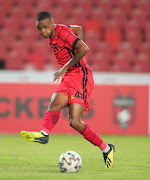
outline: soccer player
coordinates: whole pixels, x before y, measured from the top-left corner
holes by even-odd
[[[60,114],[61,109],[69,106],[69,118],[68,118],[70,126],[79,132],[83,137],[94,145],[99,147],[102,151],[106,168],[112,168],[114,160],[113,156],[115,149],[114,145],[110,144],[106,144],[90,126],[82,121],[81,120],[81,116],[84,111],[89,111],[90,107],[90,95],[94,87],[94,83],[92,71],[91,67],[87,63],[84,57],[89,50],[88,46],[82,41],[82,28],[79,26],[68,26],[60,24],[55,24],[53,19],[51,13],[46,11],[42,11],[37,15],[36,20],[36,24],[38,32],[43,38],[49,38],[50,42],[50,46],[54,54],[60,68],[54,75],[53,81],[58,81],[61,76],[62,78],[60,83],[56,88],[51,98],[47,113],[44,116],[41,131],[38,132],[34,131],[30,132],[26,131],[21,131],[20,135],[28,141],[44,144],[48,143],[49,138],[49,134],[58,121]]]

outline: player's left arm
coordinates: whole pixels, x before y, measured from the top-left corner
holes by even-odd
[[[82,40],[83,40],[83,33],[82,26],[74,25],[69,25],[69,26],[74,34]]]
[[[89,50],[89,47],[81,40],[79,40],[76,45],[75,50],[76,48],[76,52],[73,58],[72,58],[59,70],[54,74],[54,77],[53,82],[57,80],[59,80],[59,78],[65,74],[69,68],[79,62],[85,55]]]

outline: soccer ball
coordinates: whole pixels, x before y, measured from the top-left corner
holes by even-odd
[[[82,163],[82,162],[81,158],[79,154],[73,151],[69,151],[62,153],[59,158],[58,163],[59,168],[61,172],[74,173],[78,172],[81,167]]]

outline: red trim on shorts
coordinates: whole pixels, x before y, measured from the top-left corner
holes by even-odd
[[[89,111],[89,110],[86,106],[86,104],[77,102],[73,102],[69,103],[69,105],[73,103],[79,104],[85,107],[85,111]]]
[[[68,92],[64,91],[55,91],[54,93],[58,92],[63,94],[67,96],[68,98]]]

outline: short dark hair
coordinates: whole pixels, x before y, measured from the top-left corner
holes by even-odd
[[[41,13],[40,11],[36,17],[36,21],[40,21],[48,18],[51,19],[53,19],[51,13],[47,11],[41,11]]]

